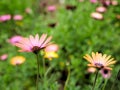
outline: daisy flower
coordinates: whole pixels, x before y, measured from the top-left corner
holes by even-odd
[[[12,58],[11,57],[10,64],[15,65],[13,66],[19,65],[25,62],[25,58],[22,56],[16,56]]]
[[[52,60],[52,58],[58,58],[58,54],[55,52],[45,52],[44,58],[49,58],[47,59]]]
[[[100,72],[103,78],[110,78],[111,75],[111,71],[107,69],[101,69]]]
[[[112,68],[110,68],[110,65],[117,63],[116,62],[113,57],[112,59],[110,55],[108,56],[105,54],[101,55],[103,54],[96,52],[97,53],[92,52],[92,56],[91,56],[87,54],[83,57],[89,62],[91,63],[87,65],[91,67],[95,67],[99,69],[103,69],[103,68],[108,70],[112,70]]]
[[[32,52],[36,54],[42,49],[46,47],[50,44],[50,40],[53,38],[51,36],[47,38],[47,34],[42,34],[42,35],[40,38],[38,34],[36,34],[34,38],[31,34],[29,37],[30,38],[22,38],[22,40],[17,43],[16,44],[17,48],[18,47],[22,49],[18,51],[25,52]]]

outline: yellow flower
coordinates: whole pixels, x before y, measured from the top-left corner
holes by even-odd
[[[96,52],[97,53],[92,52],[92,56],[91,56],[87,54],[83,57],[89,62],[91,63],[87,65],[91,67],[95,67],[99,69],[106,68],[104,69],[112,70],[112,68],[108,67],[111,65],[116,63],[116,62],[113,57],[112,59],[110,55],[108,56],[105,54],[101,55],[103,54]]]
[[[45,52],[44,58],[49,58],[47,59],[52,60],[52,58],[58,58],[58,54],[55,52]]]
[[[19,65],[25,62],[25,58],[22,56],[16,56],[12,58],[11,57],[10,63],[13,65]]]

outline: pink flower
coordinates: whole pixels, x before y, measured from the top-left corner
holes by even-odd
[[[90,73],[94,73],[96,70],[96,68],[92,67],[90,67],[86,70]]]
[[[79,0],[79,2],[84,2],[84,0]]]
[[[0,60],[6,60],[8,56],[7,54],[4,54],[0,56]]]
[[[15,20],[22,20],[23,18],[23,16],[21,15],[14,15],[13,18]]]
[[[114,6],[118,5],[118,1],[114,0],[110,2],[112,3],[111,4]]]
[[[31,8],[26,8],[25,11],[28,15],[29,14],[32,12]]]
[[[90,0],[91,3],[97,3],[97,0]]]
[[[45,48],[45,52],[57,52],[59,48],[57,44],[52,44],[50,45]]]
[[[39,35],[37,33],[34,38],[31,34],[29,38],[22,38],[22,40],[17,43],[16,44],[17,48],[18,47],[22,49],[18,51],[25,52],[32,52],[36,54],[42,49],[49,45],[50,44],[50,40],[53,38],[51,36],[47,38],[47,34],[42,34],[42,35],[39,39]]]
[[[2,22],[7,21],[11,19],[11,15],[7,14],[8,15],[4,15],[0,16],[0,22]]]
[[[23,37],[21,36],[16,36],[18,35],[12,37],[7,41],[10,43],[13,45],[14,45],[20,41],[20,39],[21,41]]]
[[[105,7],[101,6],[99,7],[97,7],[96,10],[97,12],[102,13],[106,12],[107,9]]]
[[[48,6],[47,9],[48,11],[53,12],[56,10],[56,6],[52,5],[50,6]]]
[[[100,70],[100,72],[104,79],[105,78],[110,78],[111,74],[111,71],[107,69],[104,68]]]
[[[91,17],[98,20],[102,20],[103,19],[103,15],[102,14],[97,12],[93,12],[91,15]]]
[[[101,4],[105,6],[109,6],[111,3],[111,1],[109,0],[99,0]]]

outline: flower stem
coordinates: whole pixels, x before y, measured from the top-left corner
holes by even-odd
[[[45,59],[44,58],[42,59],[43,63],[43,81],[44,85],[43,85],[45,90],[46,90],[46,77],[45,72],[46,74],[45,65]]]
[[[68,75],[64,86],[64,90],[67,90],[66,87],[68,83],[70,76],[70,67],[68,65]]]
[[[36,54],[37,60],[37,72],[36,85],[36,90],[39,90],[38,84],[39,86],[39,69],[40,65],[39,58],[39,54],[40,53]]]
[[[93,85],[92,90],[94,90],[96,82],[98,75],[99,70],[97,70],[95,78]]]
[[[105,79],[104,86],[103,84],[102,90],[105,90],[105,85],[106,87],[107,81],[109,79]]]

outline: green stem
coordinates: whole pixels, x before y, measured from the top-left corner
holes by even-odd
[[[37,60],[37,74],[36,85],[36,89],[39,90],[39,86],[38,88],[39,82],[39,69],[40,65],[39,60],[39,54],[40,53],[36,54]]]
[[[43,82],[44,84],[43,85],[45,89],[46,90],[46,78],[45,71],[46,73],[45,68],[45,59],[44,58],[42,59],[43,63]]]
[[[103,90],[105,90],[105,86],[106,86],[108,78],[107,80],[106,78],[102,89]]]
[[[68,75],[64,86],[64,90],[66,90],[66,87],[68,83],[70,76],[70,67],[68,65]]]
[[[98,75],[99,70],[97,70],[95,78],[93,85],[92,90],[94,90],[96,82]]]
[[[54,66],[51,66],[46,70],[45,74],[45,78],[46,77],[53,67]]]

